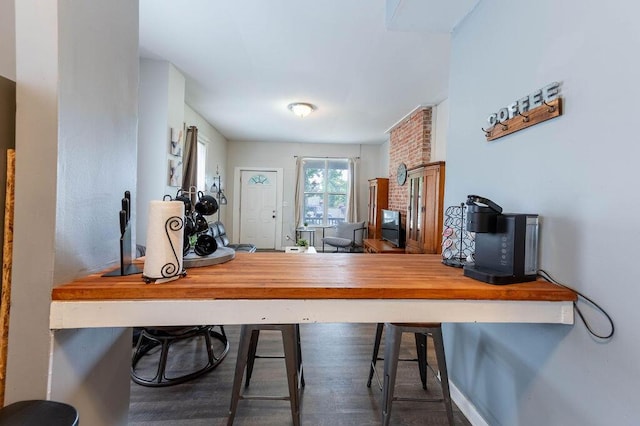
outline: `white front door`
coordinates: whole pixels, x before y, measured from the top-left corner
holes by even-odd
[[[240,214],[240,242],[253,244],[260,249],[275,249],[277,190],[277,173],[273,171],[260,171],[242,170],[241,175]]]

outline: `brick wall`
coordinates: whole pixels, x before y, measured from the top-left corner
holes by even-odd
[[[416,111],[391,130],[390,136],[389,171],[389,209],[400,211],[402,215],[403,227],[406,222],[406,211],[408,200],[408,185],[399,186],[396,179],[398,165],[403,162],[407,165],[408,170],[431,161],[431,152],[432,109],[428,107]]]

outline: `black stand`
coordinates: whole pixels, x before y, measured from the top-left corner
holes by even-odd
[[[131,245],[131,230],[129,222],[130,218],[130,207],[131,203],[129,191],[125,191],[122,201],[122,209],[119,213],[120,217],[120,227],[121,231],[120,246],[120,268],[113,270],[102,275],[103,277],[118,276],[124,276],[137,274],[144,272],[137,267],[138,266],[132,264]]]
[[[446,209],[445,214],[445,219],[442,245],[443,247],[442,257],[443,257],[442,263],[448,266],[463,268],[467,263],[467,257],[474,254],[475,248],[474,239],[471,233],[465,230],[466,214],[465,209],[467,208],[463,202],[458,206],[451,206]]]

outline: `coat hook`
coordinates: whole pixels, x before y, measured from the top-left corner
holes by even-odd
[[[555,106],[549,104],[545,101],[543,101],[544,105],[545,105],[549,107],[548,112],[549,113],[553,113],[555,110]]]
[[[502,130],[504,131],[508,129],[508,126],[502,122],[498,121],[497,124],[500,124],[502,126]]]
[[[482,126],[481,128],[484,133],[485,133],[485,137],[489,137],[491,136],[491,132],[495,126],[493,126],[489,129],[484,129]]]
[[[529,115],[525,115],[523,114],[519,111],[518,110],[518,115],[521,115],[523,118],[523,122],[529,122],[530,118],[529,120],[530,113]]]

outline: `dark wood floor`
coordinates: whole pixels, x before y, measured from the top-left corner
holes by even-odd
[[[303,392],[301,411],[302,424],[312,426],[347,426],[380,425],[381,392],[375,381],[370,389],[366,386],[376,324],[306,324],[301,326],[302,353],[306,386]],[[225,360],[215,369],[204,376],[183,384],[160,388],[143,387],[132,382],[129,424],[136,426],[165,425],[226,425],[239,333],[239,326],[226,326],[225,330],[231,343],[231,348]],[[272,401],[240,400],[234,425],[286,426],[292,424],[288,401]],[[447,425],[443,403],[409,402],[397,401],[393,404],[391,425]],[[283,359],[257,359],[250,387],[244,392],[259,395],[287,395],[287,388]],[[422,389],[416,364],[412,362],[400,362],[396,387],[395,396],[435,398],[441,395],[439,382],[430,373],[427,392]],[[201,361],[202,342],[191,342],[176,349],[170,356],[171,369],[179,369]],[[264,355],[277,355],[282,353],[280,333],[263,331],[260,338],[258,353]],[[403,338],[401,358],[415,358],[415,342],[412,335],[406,333]],[[471,424],[454,405],[455,425]],[[429,362],[436,366],[435,357],[430,349]]]

